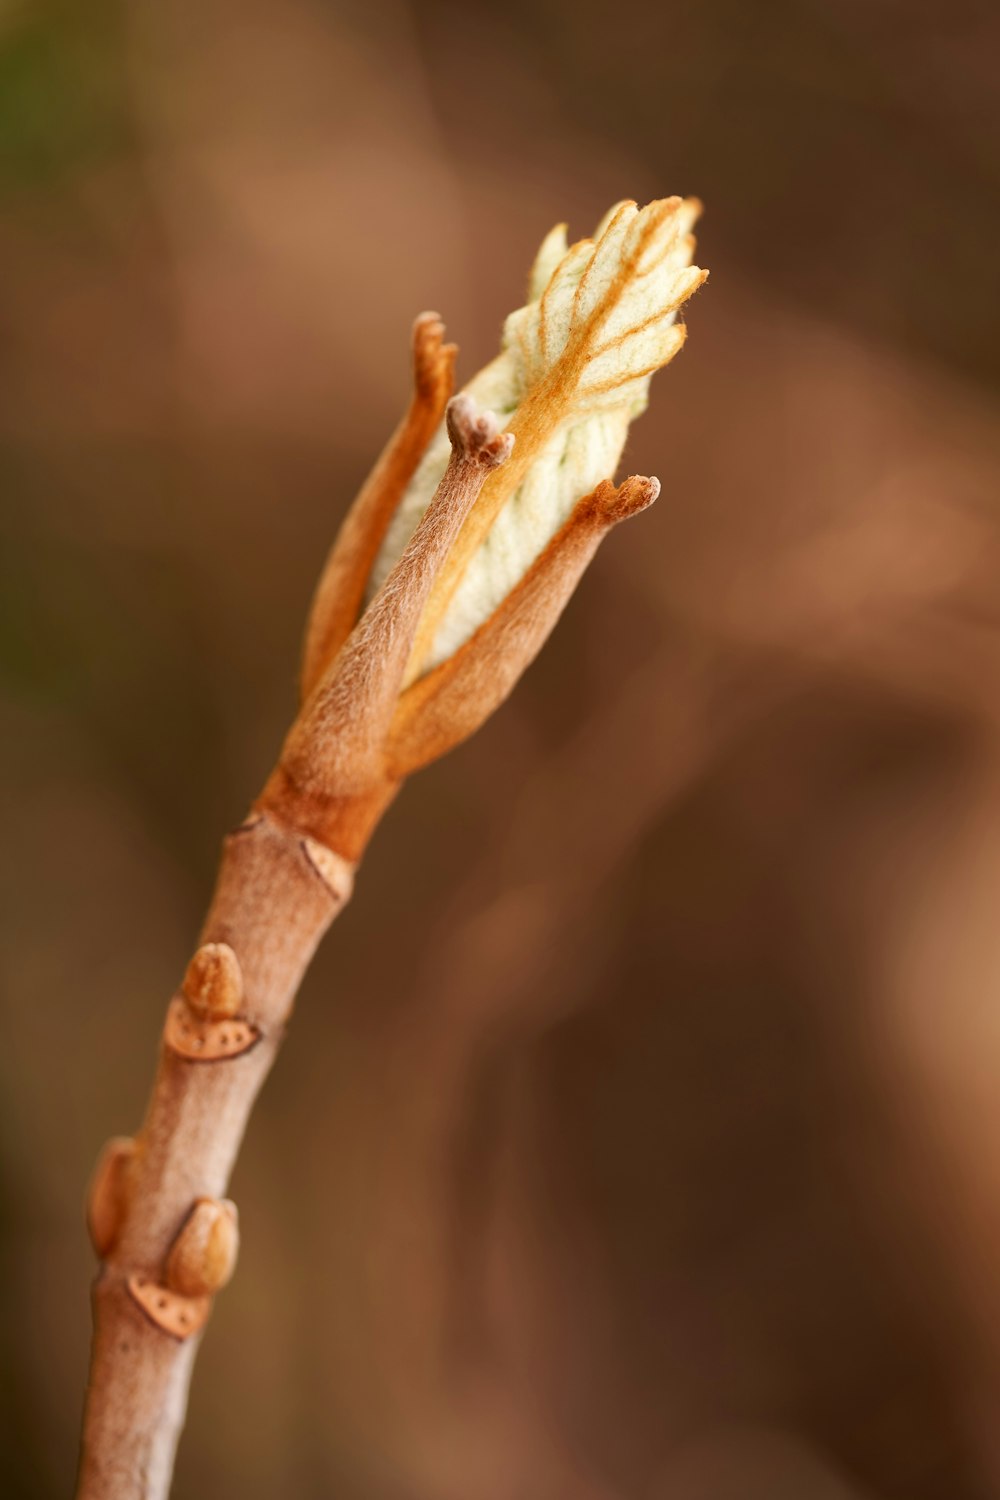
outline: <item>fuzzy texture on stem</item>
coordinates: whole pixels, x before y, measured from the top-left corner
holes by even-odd
[[[428,443],[440,423],[453,388],[456,345],[443,343],[444,327],[436,312],[425,312],[418,317],[412,330],[413,394],[407,411],[347,515],[317,586],[306,635],[301,674],[302,697],[307,698],[356,623],[371,570],[392,518]]]
[[[408,411],[344,522],[317,589],[304,646],[301,705],[275,768],[245,823],[225,840],[216,891],[195,953],[167,1010],[152,1098],[137,1138],[116,1137],[103,1151],[92,1182],[87,1221],[101,1263],[93,1292],[94,1336],[81,1449],[78,1500],[165,1500],[195,1355],[215,1295],[232,1275],[238,1247],[237,1209],[224,1196],[254,1100],[277,1054],[302,976],[323,933],[351,895],[355,867],[375,826],[405,777],[469,736],[503,701],[547,637],[602,538],[617,522],[647,507],[659,493],[659,481],[637,476],[559,500],[560,523],[459,646],[430,670],[413,675],[414,654],[468,563],[472,541],[488,532],[507,493],[531,480],[532,464],[583,395],[595,412],[644,397],[645,367],[636,368],[637,348],[662,352],[678,343],[667,313],[637,325],[630,286],[690,252],[678,240],[684,216],[665,237],[662,230],[680,199],[638,214],[627,205],[613,213],[590,260],[597,268],[587,293],[587,256],[548,237],[532,278],[550,291],[522,311],[524,350],[537,346],[548,365],[537,384],[549,397],[528,394],[509,432],[468,393],[449,401],[454,353],[435,314],[418,318],[413,334],[414,392]],[[406,523],[406,536],[373,592],[372,569],[443,411],[450,457],[438,470],[432,495]],[[563,351],[548,359],[554,329]],[[512,467],[507,490],[497,481]]]
[[[660,492],[659,480],[633,476],[617,488],[607,480],[578,502],[572,514],[520,582],[470,640],[440,666],[411,685],[399,699],[388,742],[390,770],[402,776],[430,762],[474,732],[511,692],[525,667],[537,655],[605,535],[614,525],[652,504]]]

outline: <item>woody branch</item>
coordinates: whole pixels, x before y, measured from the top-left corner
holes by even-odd
[[[434,589],[489,475],[506,462],[515,439],[464,395],[446,407],[452,456],[427,511],[379,592],[357,620],[371,562],[395,505],[448,401],[454,352],[434,315],[423,315],[414,329],[415,396],[409,412],[349,514],[320,582],[307,630],[301,707],[274,770],[245,823],[225,840],[215,894],[194,956],[168,1009],[150,1104],[138,1137],[113,1139],[99,1162],[90,1196],[89,1227],[102,1263],[93,1290],[94,1335],[81,1450],[78,1500],[165,1500],[196,1350],[214,1296],[234,1270],[238,1235],[236,1209],[224,1196],[254,1100],[276,1057],[300,982],[319,940],[351,895],[355,869],[376,824],[404,778],[469,735],[496,709],[540,648],[602,538],[614,525],[655,500],[659,482],[634,476],[617,488],[607,481],[585,496],[515,588],[457,652],[404,689],[418,633]]]
[[[78,1500],[160,1500],[167,1494],[197,1343],[214,1295],[230,1276],[236,1256],[236,1214],[224,1196],[254,1100],[275,1059],[299,984],[320,938],[351,895],[355,862],[395,786],[382,767],[380,745],[391,720],[412,637],[433,578],[489,471],[509,454],[511,442],[465,398],[457,398],[448,412],[454,455],[433,503],[399,563],[303,709],[275,772],[246,822],[225,840],[215,895],[183,985],[169,1007],[146,1121],[134,1141],[115,1139],[100,1161],[91,1192],[90,1227],[102,1263],[93,1291],[94,1334],[79,1476]]]

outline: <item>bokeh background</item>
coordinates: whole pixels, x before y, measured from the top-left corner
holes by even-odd
[[[425,306],[443,312],[467,376],[491,356],[542,233],[560,218],[582,235],[616,198],[695,192],[707,202],[698,258],[714,275],[688,311],[690,339],[634,431],[625,465],[663,478],[660,504],[607,543],[544,655],[487,730],[409,786],[373,842],[356,892],[305,983],[288,1045],[257,1109],[234,1182],[245,1241],[237,1280],[219,1301],[196,1375],[176,1495],[356,1500],[969,1500],[1000,1495],[1000,584],[997,265],[1000,14],[993,0],[511,1],[500,7],[370,0],[7,0],[0,8],[0,583],[3,939],[0,1051],[0,1490],[12,1500],[70,1493],[89,1332],[83,1186],[101,1142],[140,1123],[160,1024],[209,894],[219,841],[258,790],[290,714],[304,605],[335,527],[406,400],[409,322]]]

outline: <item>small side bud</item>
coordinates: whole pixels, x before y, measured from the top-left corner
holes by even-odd
[[[167,1287],[182,1296],[192,1298],[212,1295],[226,1285],[234,1270],[238,1251],[239,1237],[237,1209],[231,1201],[204,1198],[197,1201],[176,1239],[169,1255],[166,1271]]]
[[[135,1141],[130,1137],[113,1137],[103,1148],[94,1171],[88,1195],[87,1212],[88,1231],[97,1255],[103,1259],[111,1252],[120,1235],[128,1204],[128,1168],[135,1153]]]
[[[439,411],[453,388],[454,366],[458,348],[454,343],[444,344],[444,324],[437,312],[423,312],[415,321],[412,332],[413,368],[414,387],[417,399],[436,406]]]
[[[243,976],[237,955],[229,945],[224,943],[208,943],[199,948],[189,963],[182,986],[184,997],[196,1013],[214,1020],[228,1019],[238,1014],[243,1002]]]
[[[507,460],[514,446],[514,434],[500,431],[499,419],[491,412],[481,410],[475,400],[468,394],[461,394],[451,399],[446,410],[447,431],[455,454],[476,459],[486,468],[499,467]]]
[[[593,497],[595,508],[606,519],[614,523],[627,519],[649,507],[658,498],[661,488],[659,478],[633,475],[629,477],[617,488],[611,481],[605,481],[597,487]]]

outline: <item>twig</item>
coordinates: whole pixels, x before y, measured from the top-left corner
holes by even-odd
[[[146,1120],[135,1141],[114,1140],[99,1162],[90,1198],[90,1228],[103,1263],[93,1291],[94,1336],[78,1491],[81,1500],[156,1500],[167,1493],[199,1333],[209,1314],[211,1297],[227,1281],[236,1258],[236,1214],[224,1195],[253,1102],[276,1056],[299,983],[320,938],[351,895],[355,862],[377,817],[396,788],[380,765],[379,742],[388,728],[421,606],[442,558],[490,469],[503,461],[512,446],[491,417],[479,417],[468,398],[456,398],[448,412],[455,453],[434,503],[393,573],[293,728],[278,768],[247,821],[225,840],[218,883],[199,946],[167,1015],[158,1068]]]
[[[554,270],[549,289],[572,298],[568,363],[551,363],[543,300],[521,310],[523,349],[540,349],[545,373],[523,391],[524,419],[507,432],[467,394],[449,400],[455,351],[435,314],[423,314],[413,329],[415,391],[408,412],[347,517],[321,578],[307,629],[302,672],[302,703],[275,768],[245,823],[226,839],[215,894],[194,956],[168,1009],[151,1101],[138,1137],[113,1139],[101,1157],[91,1189],[88,1221],[101,1264],[93,1292],[94,1338],[80,1462],[78,1500],[165,1500],[197,1345],[215,1296],[234,1270],[238,1236],[236,1208],[224,1196],[253,1102],[276,1056],[301,978],[323,933],[351,895],[355,869],[373,829],[405,778],[473,732],[500,704],[541,647],[604,534],[657,498],[659,481],[634,476],[617,488],[607,480],[573,503],[568,518],[505,596],[437,667],[420,674],[415,641],[432,642],[444,601],[497,508],[497,486],[486,517],[466,525],[490,475],[507,464],[518,432],[540,453],[573,409],[568,391],[585,392],[577,416],[602,424],[607,405],[589,406],[592,391],[618,390],[623,404],[610,426],[621,440],[644,389],[647,343],[645,308],[693,288],[703,276],[686,270],[690,241],[677,239],[691,215],[678,199],[640,211],[626,204],[591,248],[597,312],[587,312],[584,281],[571,275],[589,241],[572,248]],[[360,613],[377,554],[444,412],[451,456],[429,504],[370,605]],[[619,323],[611,382],[595,386],[584,345],[594,344],[593,366],[607,375],[607,343],[596,339],[619,304],[629,313]],[[664,363],[679,342],[656,331],[658,360]]]

